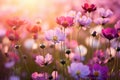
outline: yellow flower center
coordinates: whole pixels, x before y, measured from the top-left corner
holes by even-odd
[[[98,77],[99,76],[99,72],[97,71],[95,71],[94,74],[95,77]]]
[[[76,73],[76,75],[80,75],[82,73],[78,70]]]
[[[58,39],[58,37],[57,36],[53,36],[53,41],[57,41]]]

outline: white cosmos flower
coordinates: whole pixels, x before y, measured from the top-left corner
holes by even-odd
[[[114,57],[116,56],[116,50],[114,48],[110,47],[110,50],[108,47],[106,51],[108,55],[112,55],[110,56]]]
[[[26,41],[25,39],[24,46],[26,49],[32,49],[34,44],[35,44],[35,43],[34,39],[27,39]]]
[[[79,53],[81,56],[85,56],[87,53],[87,48],[84,46],[82,45],[80,45],[75,48],[75,53]]]
[[[87,39],[86,37],[86,44],[92,47],[92,48],[96,48],[100,46],[100,41],[92,37],[88,37]]]

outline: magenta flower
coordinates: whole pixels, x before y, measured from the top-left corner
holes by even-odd
[[[103,31],[102,32],[103,36],[109,40],[111,40],[118,37],[118,34],[116,29],[112,28],[106,28],[101,30]]]
[[[46,57],[44,57],[40,55],[36,56],[35,62],[40,66],[42,67],[47,66],[47,65],[52,63],[53,59],[52,55],[50,55],[49,53],[44,56]]]
[[[109,9],[105,10],[104,8],[100,8],[99,11],[100,16],[103,18],[107,18],[112,16],[113,14],[114,13],[110,10]]]
[[[47,80],[48,74],[46,73],[42,73],[34,72],[34,74],[33,72],[31,76],[33,80]]]
[[[98,50],[94,52],[94,56],[92,60],[91,59],[92,63],[105,64],[109,61],[110,57],[110,55],[107,55],[109,54],[101,50]]]
[[[95,5],[94,4],[90,4],[86,3],[81,7],[86,11],[84,12],[90,12],[88,13],[95,11],[97,9]]]
[[[98,64],[95,64],[90,66],[91,73],[90,74],[90,78],[93,80],[107,80],[108,76],[108,67],[106,66],[102,66]]]
[[[57,42],[64,41],[65,40],[65,36],[63,32],[59,29],[58,28],[54,30],[50,30],[46,32],[45,31],[45,36],[46,40],[51,41],[53,41],[55,43],[59,43]]]
[[[88,17],[84,16],[80,17],[82,18],[77,18],[77,22],[79,26],[86,26],[90,25],[90,24],[92,21],[92,19]]]
[[[65,28],[72,26],[73,26],[74,22],[74,18],[69,16],[64,17],[66,16],[64,16],[60,16],[62,17],[58,17],[56,20],[57,24],[61,25]]]
[[[71,64],[68,68],[68,72],[76,79],[85,78],[89,75],[90,71],[88,66],[83,64],[84,63],[76,63],[75,62],[71,63]]]

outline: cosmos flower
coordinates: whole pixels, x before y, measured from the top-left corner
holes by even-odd
[[[118,21],[117,22],[114,27],[117,31],[119,36],[120,36],[120,20]]]
[[[78,25],[84,27],[82,26],[86,26],[90,25],[91,21],[92,23],[92,19],[88,17],[84,16],[80,17],[82,18],[77,18],[77,21]]]
[[[108,76],[108,67],[106,66],[102,66],[98,64],[93,64],[95,65],[91,65],[90,68],[91,72],[90,75],[92,79],[93,80],[97,80],[95,79],[100,80],[107,80]]]
[[[35,40],[31,38],[32,39],[26,39],[24,42],[24,47],[29,50],[32,49],[35,43]]]
[[[99,10],[98,8],[100,16],[103,18],[108,18],[112,16],[113,14],[113,12],[109,9],[105,10],[104,8],[100,8]]]
[[[3,38],[4,37],[6,33],[6,29],[4,28],[0,28],[0,38]],[[0,27],[1,27],[1,26],[0,25]]]
[[[6,62],[4,66],[6,67],[4,68],[11,68],[15,65],[15,61],[13,60],[8,60],[10,61]]]
[[[84,63],[76,63],[75,62],[71,63],[72,64],[68,67],[68,71],[72,76],[73,77],[76,79],[85,78],[89,75],[90,71],[88,66],[83,64]]]
[[[75,40],[70,40],[72,41],[66,40],[65,43],[68,49],[73,49],[77,47],[78,45],[77,41]]]
[[[18,29],[20,27],[25,24],[25,20],[18,17],[15,17],[7,20],[7,24],[14,29]]]
[[[20,80],[20,77],[15,75],[13,75],[9,77],[9,80]]]
[[[98,18],[94,20],[94,24],[95,23],[98,25],[104,25],[110,21],[110,19],[108,18]]]
[[[86,3],[81,7],[83,8],[85,12],[90,12],[88,13],[95,11],[97,9],[95,5],[94,4],[90,4]]]
[[[87,53],[87,48],[85,46],[81,45],[77,46],[75,49],[75,53],[81,54],[79,55],[81,56],[85,56]]]
[[[35,62],[40,66],[42,67],[46,66],[51,63],[52,63],[53,59],[52,55],[50,55],[49,53],[44,56],[46,57],[44,57],[40,55],[36,56]]]
[[[118,34],[116,29],[112,28],[106,28],[101,30],[103,31],[102,32],[103,36],[109,40],[111,40],[118,37]]]
[[[39,33],[37,32],[41,31],[41,26],[38,24],[36,24],[32,25],[34,24],[29,24],[27,28],[27,31],[31,33]]]
[[[55,43],[59,43],[57,42],[64,41],[65,40],[65,36],[63,32],[59,29],[58,28],[54,30],[49,30],[45,32],[45,36],[46,40],[51,41],[53,41]]]
[[[6,33],[6,35],[10,41],[18,41],[19,40],[19,36],[17,32],[12,30],[7,30]]]
[[[34,72],[34,74],[33,72],[31,76],[33,80],[47,80],[48,74],[46,73],[42,73]]]
[[[94,52],[94,56],[90,62],[90,63],[94,64],[98,63],[96,64],[105,64],[111,61],[112,60],[114,60],[112,59],[116,56],[116,52],[115,49],[111,48],[107,48],[106,51],[98,50],[97,50]],[[111,51],[110,52],[110,50],[111,50]]]
[[[72,62],[77,62],[84,61],[85,57],[84,59],[84,56],[80,56],[80,54],[71,52],[70,54],[65,56],[68,58],[68,56],[70,57],[69,58],[71,61]]]
[[[72,10],[70,11],[66,14],[66,15],[74,18],[76,14],[76,11]]]
[[[74,18],[70,16],[65,16],[67,17],[63,16],[61,16],[56,19],[57,24],[61,25],[65,28],[72,26],[73,26],[74,22]]]
[[[92,63],[103,64],[105,64],[109,61],[110,57],[107,53],[101,50],[97,50],[94,52],[94,56],[92,60]]]

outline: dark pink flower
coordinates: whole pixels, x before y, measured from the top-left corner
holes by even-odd
[[[109,40],[111,40],[118,37],[118,34],[116,29],[112,28],[106,28],[101,30],[103,31],[102,32],[103,36]]]
[[[31,76],[33,80],[47,80],[48,74],[46,73],[42,73],[34,72],[34,74],[33,72]]]
[[[8,30],[6,33],[6,35],[10,41],[18,41],[19,40],[19,36],[17,32],[12,30]]]
[[[74,22],[74,18],[69,16],[64,17],[66,16],[61,16],[56,19],[57,24],[61,25],[65,28],[72,26],[73,26]]]
[[[90,4],[86,3],[81,7],[86,11],[84,12],[89,12],[89,13],[96,10],[97,9],[95,5],[94,4]]]

